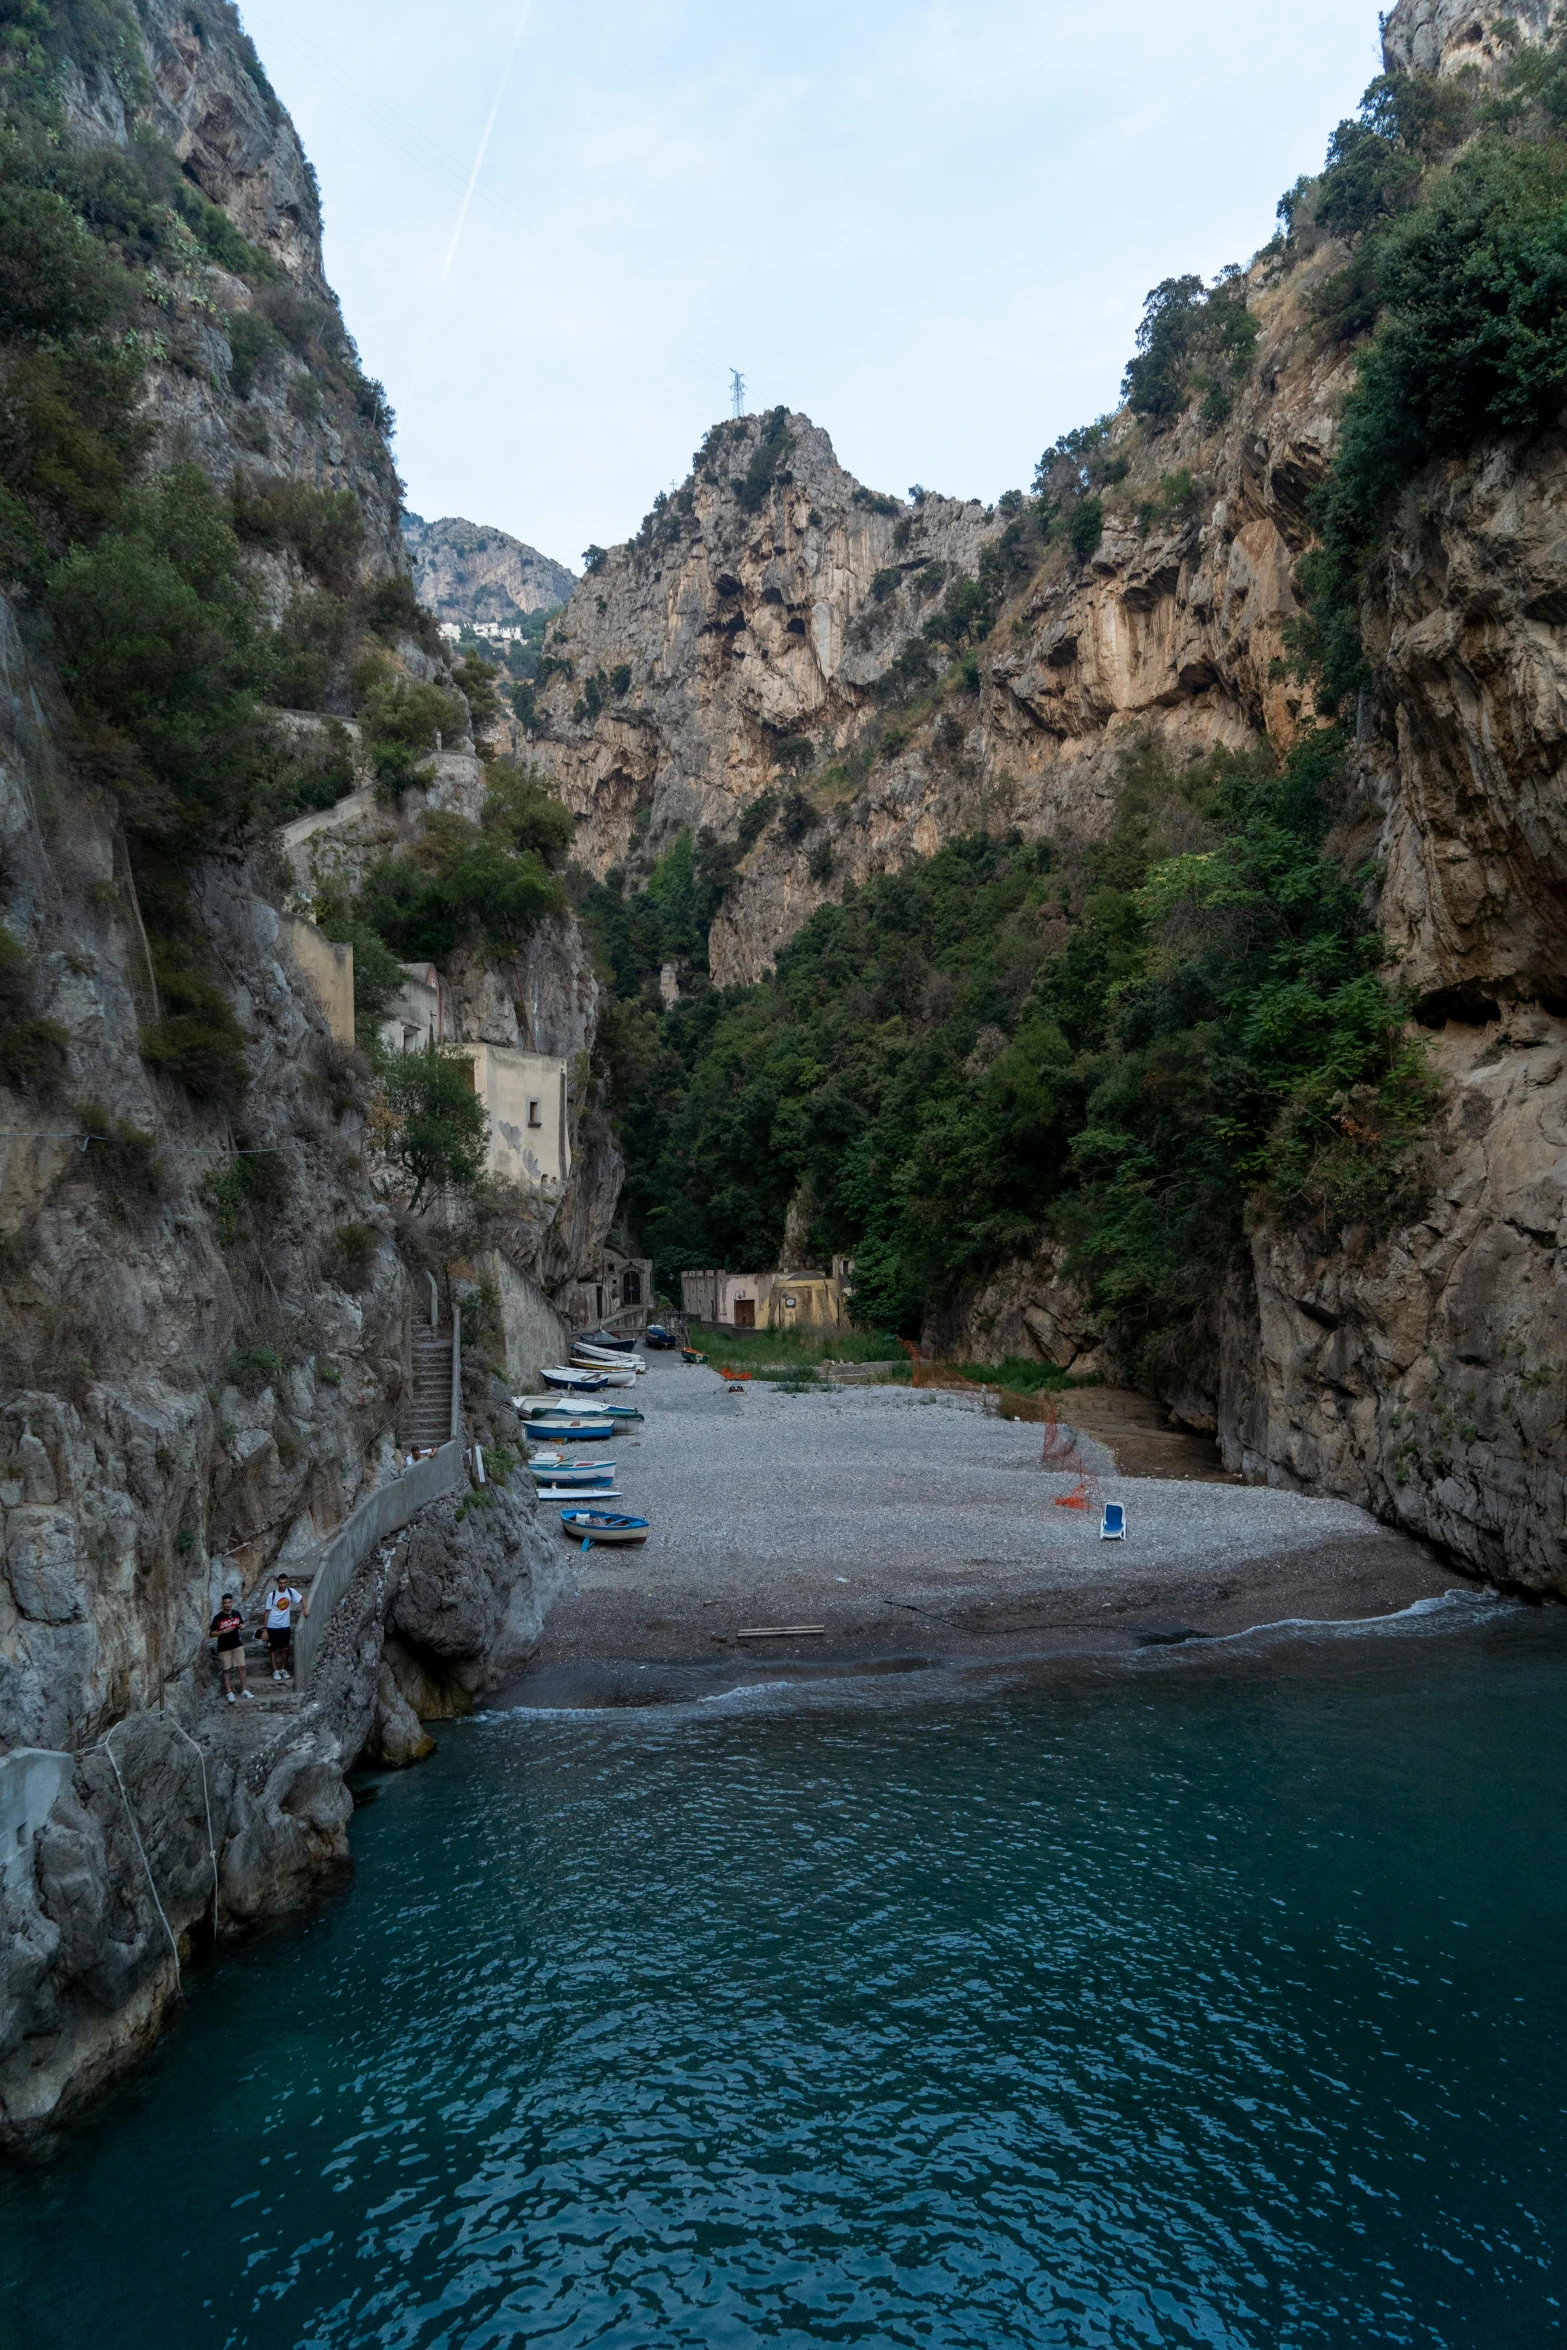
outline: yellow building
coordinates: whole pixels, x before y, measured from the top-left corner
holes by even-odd
[[[814,1270],[778,1273],[773,1279],[767,1300],[767,1326],[774,1331],[797,1330],[828,1334],[847,1327],[850,1320],[850,1280],[853,1268],[847,1259],[837,1257],[830,1273]]]
[[[329,941],[312,921],[298,916],[279,916],[280,943],[284,946],[320,1004],[332,1038],[351,1047],[355,1043],[353,946]]]
[[[563,1186],[570,1175],[571,1161],[568,1110],[569,1060],[486,1044],[462,1042],[454,1047],[472,1063],[474,1088],[489,1115],[487,1169],[498,1179],[552,1190]]]

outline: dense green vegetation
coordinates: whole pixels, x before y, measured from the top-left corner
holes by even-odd
[[[568,900],[558,872],[574,833],[569,814],[532,773],[499,759],[492,764],[484,807],[476,825],[450,811],[429,812],[414,846],[371,864],[356,894],[326,886],[317,898],[317,918],[328,937],[354,945],[356,1018],[361,1037],[371,1039],[400,983],[399,965],[405,960],[446,961],[461,944],[483,944],[500,955],[517,949],[542,919],[564,911]]]
[[[1358,118],[1338,126],[1321,179],[1294,189],[1279,208],[1293,247],[1330,234],[1351,241],[1350,264],[1331,280],[1319,307],[1326,328],[1348,337],[1372,328],[1344,414],[1340,454],[1315,510],[1322,543],[1300,567],[1312,619],[1298,639],[1303,666],[1320,679],[1320,701],[1330,711],[1368,680],[1358,621],[1362,581],[1400,493],[1433,458],[1465,456],[1489,435],[1530,436],[1557,423],[1567,389],[1567,20],[1543,47],[1518,47],[1498,95],[1487,99],[1470,82],[1384,76],[1368,89]]]
[[[1285,767],[1219,756],[1176,776],[1146,747],[1128,761],[1113,835],[1068,867],[1047,844],[974,836],[821,910],[780,956],[775,979],[751,989],[701,991],[661,1018],[648,997],[623,1003],[610,1041],[622,1100],[633,1213],[668,1279],[686,1264],[773,1264],[791,1200],[809,1201],[815,1250],[855,1256],[860,1317],[912,1335],[930,1309],[1053,1230],[1068,1240],[1102,1310],[1150,1374],[1199,1330],[1252,1202],[1329,1227],[1386,1220],[1405,1193],[1429,1096],[1422,1064],[1377,969],[1381,946],[1358,894],[1322,854],[1340,783],[1337,738],[1324,734]]]

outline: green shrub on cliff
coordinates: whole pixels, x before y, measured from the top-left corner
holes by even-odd
[[[1556,425],[1567,393],[1567,25],[1558,25],[1549,43],[1517,46],[1497,99],[1482,105],[1472,92],[1420,76],[1384,76],[1367,91],[1358,121],[1339,125],[1322,179],[1289,199],[1290,221],[1309,210],[1316,228],[1357,240],[1349,267],[1319,290],[1317,312],[1335,335],[1371,332],[1344,409],[1338,460],[1314,507],[1321,543],[1302,563],[1299,577],[1310,615],[1295,644],[1304,667],[1319,676],[1321,706],[1334,709],[1367,678],[1359,626],[1360,586],[1400,493],[1431,459],[1463,457],[1489,436],[1527,437]]]

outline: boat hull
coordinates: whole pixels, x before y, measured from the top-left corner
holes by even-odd
[[[561,1518],[563,1532],[572,1539],[613,1546],[633,1546],[646,1542],[650,1529],[649,1522],[644,1519],[586,1508],[562,1509]]]
[[[531,1441],[580,1443],[611,1440],[616,1433],[615,1424],[607,1420],[558,1421],[524,1420],[524,1432]]]

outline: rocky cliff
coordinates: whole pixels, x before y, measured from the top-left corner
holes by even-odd
[[[999,524],[978,505],[932,496],[910,505],[867,490],[839,467],[827,435],[803,416],[780,411],[715,427],[683,489],[658,503],[635,541],[608,554],[550,628],[536,699],[539,718],[525,745],[578,818],[578,856],[598,875],[639,848],[649,860],[687,826],[733,838],[748,806],[789,786],[805,767],[829,768],[855,751],[882,678],[950,582],[971,574]],[[750,977],[819,899],[800,860],[775,862],[764,910],[714,936],[715,976]],[[888,841],[887,862],[921,843]]]
[[[367,1560],[331,1620],[308,1694],[262,1680],[262,1698],[220,1708],[204,1635],[220,1591],[255,1599],[278,1569],[305,1584],[325,1537],[397,1475],[417,1325],[467,1295],[480,1338],[464,1365],[467,1430],[497,1443],[516,1431],[502,1386],[486,1366],[482,1292],[406,1205],[378,1155],[366,1063],[337,1039],[289,951],[279,909],[291,879],[261,826],[222,823],[221,768],[199,779],[220,801],[215,851],[175,861],[127,746],[67,700],[41,590],[24,578],[0,599],[0,951],[5,1085],[0,1086],[0,1509],[0,1795],[8,1847],[0,1879],[0,2143],[33,2143],[147,2043],[168,2011],[192,1953],[300,1905],[347,1863],[345,1775],[359,1756],[401,1763],[428,1748],[418,1718],[458,1711],[527,1656],[558,1574],[525,1479],[444,1501]],[[119,204],[118,158],[151,155],[169,196],[145,215],[156,255],[138,281],[142,479],[159,483],[194,463],[228,506],[199,509],[222,561],[228,512],[239,518],[246,589],[235,611],[324,631],[337,707],[361,624],[377,678],[450,682],[420,630],[408,579],[383,399],[363,378],[322,271],[315,179],[232,8],[140,0],[139,11],[39,12],[51,147]],[[476,953],[456,979],[461,1015],[484,1035],[498,998],[570,1054],[591,1049],[598,999],[570,920],[547,927],[503,976]],[[555,1215],[515,1216],[500,1238],[540,1278],[563,1283],[590,1270],[612,1211],[619,1164],[586,1095],[577,1185]],[[61,1774],[36,1814],[24,1749]],[[473,785],[482,773],[470,740],[450,754]],[[130,234],[107,197],[105,234]]]
[[[438,620],[471,627],[479,623],[514,624],[531,614],[551,610],[567,602],[577,581],[573,572],[499,529],[450,517],[430,523],[419,516],[405,513],[401,526],[419,600]]]
[[[1176,767],[1215,747],[1289,749],[1320,720],[1296,655],[1297,563],[1313,542],[1310,496],[1329,474],[1358,357],[1354,333],[1337,326],[1356,253],[1340,234],[1275,240],[1235,283],[1255,344],[1241,378],[1150,427],[1124,411],[1102,435],[1046,458],[1094,494],[1083,531],[1037,546],[1020,496],[991,514],[932,498],[901,505],[843,477],[822,434],[798,416],[751,420],[713,435],[688,485],[579,588],[546,647],[555,667],[537,695],[535,750],[574,809],[590,865],[649,859],[683,825],[733,839],[740,863],[711,930],[714,977],[754,979],[817,905],[967,829],[1009,827],[1079,849],[1110,829],[1126,751],[1146,742]],[[1561,815],[1567,676],[1563,438],[1551,431],[1427,466],[1404,494],[1370,578],[1360,619],[1369,665],[1335,850],[1348,871],[1373,861],[1391,975],[1409,990],[1445,1103],[1433,1130],[1425,1217],[1388,1241],[1257,1228],[1248,1269],[1215,1319],[1205,1372],[1169,1398],[1252,1476],[1344,1494],[1431,1538],[1472,1571],[1567,1591],[1560,1495],[1567,1454],[1562,1374],[1567,850]],[[944,1339],[981,1359],[1031,1345],[1063,1362],[1104,1359],[1051,1243],[995,1280]],[[1384,26],[1388,70],[1484,79],[1549,31],[1545,0],[1520,9],[1402,0]],[[955,570],[988,595],[983,638],[934,635],[938,659],[910,667]]]

